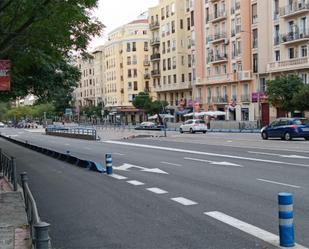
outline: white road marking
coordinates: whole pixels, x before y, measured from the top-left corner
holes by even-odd
[[[218,162],[201,159],[195,158],[184,157],[185,160],[189,160],[202,162],[206,162],[213,165],[231,166],[236,167],[243,167],[243,166],[236,164],[228,162]]]
[[[87,147],[83,147],[87,150],[91,150],[91,148]]]
[[[168,192],[159,188],[147,188],[148,191],[158,194],[164,194],[168,193]]]
[[[175,198],[171,198],[171,200],[172,200],[186,206],[194,205],[198,204],[198,203],[191,200],[187,199],[183,197],[177,197]]]
[[[214,212],[205,212],[204,214],[222,222],[240,230],[244,232],[260,239],[264,241],[277,247],[279,247],[279,237],[276,235],[257,227],[227,215],[223,213],[216,211],[212,211]],[[305,249],[307,248],[303,246],[296,243],[293,249]]]
[[[136,186],[144,185],[144,183],[134,180],[129,180],[131,181],[127,181],[128,183],[133,185]]]
[[[235,159],[251,161],[258,162],[262,162],[275,164],[290,165],[305,167],[309,167],[309,165],[293,163],[284,162],[278,161],[261,159],[257,158],[252,158],[237,156],[221,154],[213,153],[198,151],[188,150],[175,148],[165,147],[154,146],[142,144],[131,143],[116,141],[106,140],[108,141],[104,141],[104,143],[123,145],[137,147],[153,149],[168,151],[178,152],[185,153],[193,154],[204,155],[219,157],[231,158]]]
[[[113,174],[109,175],[109,176],[116,179],[121,180],[127,179],[127,177],[116,174]]]
[[[113,155],[117,155],[124,156],[126,154],[118,153],[112,153]]]
[[[123,165],[116,167],[112,167],[116,170],[121,170],[126,171],[131,168],[135,168],[139,169],[144,172],[149,172],[163,174],[168,174],[168,173],[160,169],[156,168],[147,168],[140,166],[124,163]]]
[[[64,145],[69,146],[71,145],[67,143]]]
[[[179,167],[183,165],[180,164],[172,163],[162,161],[161,163],[160,161],[160,163],[168,165],[177,166]]]
[[[277,156],[285,158],[301,159],[309,159],[309,157],[302,156],[298,155],[285,155],[273,153],[260,152],[254,151],[248,151],[248,153],[255,154],[268,155],[273,156]]]
[[[258,179],[256,180],[261,181],[274,184],[286,186],[296,188],[302,188],[299,186],[293,185],[279,182],[268,180],[262,179]]]

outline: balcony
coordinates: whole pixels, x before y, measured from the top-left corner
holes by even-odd
[[[153,21],[155,22],[151,22],[149,25],[149,29],[152,30],[150,31],[155,30],[160,28],[160,25],[158,21]]]
[[[214,43],[222,41],[226,41],[226,33],[224,32],[220,32],[222,33],[217,33],[212,36],[208,36],[207,41],[207,42],[212,43]]]
[[[248,94],[242,94],[241,97],[241,101],[244,102],[250,102],[250,95]]]
[[[213,102],[215,103],[219,103],[217,104],[221,103],[224,104],[222,103],[227,103],[228,101],[228,96],[226,95],[222,95],[224,96],[214,96],[213,98]]]
[[[160,77],[160,70],[152,70],[151,72],[151,76],[155,78],[156,77]]]
[[[143,62],[144,66],[150,66],[150,61],[146,60],[144,60],[144,64]]]
[[[184,90],[191,89],[192,87],[191,83],[189,82],[185,82],[187,83],[178,83],[164,84],[158,85],[156,86],[156,90],[157,92],[164,91],[169,91]]]
[[[295,2],[291,5],[288,5],[280,9],[280,16],[285,18],[287,17],[291,17],[295,15],[302,14],[303,14],[309,11],[309,3]]]
[[[267,66],[267,71],[270,72],[275,72],[288,71],[299,70],[307,68],[309,68],[309,57],[306,57],[302,58],[296,58],[288,60],[281,61],[269,63]]]
[[[207,62],[209,63],[213,63],[211,64],[226,62],[227,60],[227,54],[221,54],[223,55],[217,54],[215,56],[211,56],[207,58]]]
[[[219,75],[215,75],[207,76],[205,80],[206,85],[207,84],[213,84],[229,82],[233,81],[233,74],[221,74]],[[203,83],[205,81],[200,81]]]
[[[153,46],[159,46],[160,44],[160,40],[157,36],[156,38],[154,38],[150,41],[150,45]]]
[[[252,71],[238,71],[237,74],[237,80],[241,81],[244,80],[251,80],[252,78]]]
[[[309,40],[309,30],[302,30],[304,31],[293,32],[289,32],[285,34],[281,35],[281,43],[286,45],[298,42],[307,41]]]
[[[220,10],[215,12],[211,14],[210,13],[209,20],[211,22],[215,22],[223,20],[227,17],[227,14],[225,10]]]
[[[154,53],[156,54],[152,54],[150,57],[151,61],[156,61],[160,60],[160,53]]]
[[[144,79],[150,79],[150,73],[145,73],[144,75]]]

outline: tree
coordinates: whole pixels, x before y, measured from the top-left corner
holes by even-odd
[[[292,100],[293,100],[293,96],[294,94],[299,92],[303,85],[303,83],[301,79],[296,75],[288,75],[272,80],[268,81],[267,84],[266,93],[268,102],[272,105],[277,108],[279,108],[287,112],[292,112],[296,109],[294,104]]]
[[[69,64],[72,59],[72,51],[75,50],[85,55],[87,46],[92,36],[99,35],[104,25],[91,16],[92,9],[96,7],[98,0],[72,0],[68,1],[50,0],[0,0],[0,59],[11,59],[12,92],[0,93],[0,98],[6,100],[24,96],[33,91],[37,95],[42,95],[45,91],[43,80],[38,81],[34,81],[39,70],[49,71],[50,76],[52,71],[56,78],[57,73],[56,68],[63,63]],[[59,89],[59,83],[56,87]]]
[[[162,117],[159,114],[163,112],[168,104],[168,102],[167,101],[163,101],[157,100],[153,101],[149,94],[144,92],[140,92],[135,98],[133,101],[133,104],[136,108],[143,109],[145,113],[150,114],[150,115],[157,114],[160,124],[164,124],[163,123]]]
[[[309,85],[307,84],[305,85],[303,85],[299,92],[294,93],[293,97],[292,102],[295,107],[295,109],[301,111],[305,111],[309,110]]]

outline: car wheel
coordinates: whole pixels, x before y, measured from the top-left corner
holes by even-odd
[[[204,135],[206,132],[207,131],[203,131]]]
[[[192,133],[192,134],[196,132],[192,130],[194,129],[190,128],[190,133]]]
[[[181,127],[179,131],[181,132],[179,133],[183,133],[183,131]]]
[[[288,132],[287,131],[284,135],[284,139],[287,141],[292,140],[291,134]]]
[[[309,140],[309,137],[305,137],[305,140]]]
[[[261,135],[263,140],[267,140],[268,139],[268,135],[264,130]]]

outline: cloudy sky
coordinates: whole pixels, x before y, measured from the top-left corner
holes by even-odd
[[[93,47],[98,45],[103,44],[104,40],[109,32],[116,28],[133,20],[142,13],[148,10],[149,7],[152,7],[158,4],[159,0],[99,0],[99,7],[95,14],[99,19],[106,27],[103,35],[104,37],[94,39],[90,47]]]

